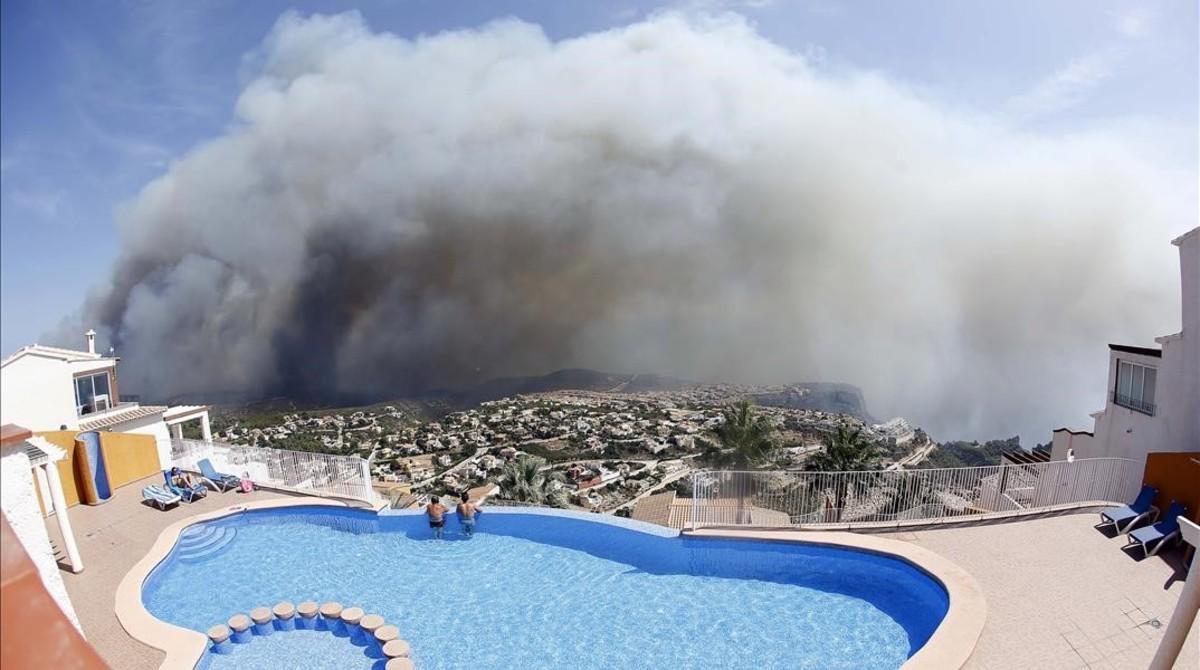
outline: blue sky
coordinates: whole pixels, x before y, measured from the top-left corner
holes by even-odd
[[[348,9],[341,2],[27,2],[4,0],[0,17],[2,68],[0,99],[0,342],[5,353],[35,341],[78,307],[90,288],[105,281],[119,247],[113,212],[191,147],[220,134],[230,121],[242,78],[242,63],[283,12],[330,13]],[[945,107],[991,117],[1034,134],[1058,135],[1101,130],[1138,142],[1166,169],[1197,171],[1198,18],[1196,2],[1007,1],[837,2],[659,3],[629,2],[596,3],[543,1],[457,3],[416,0],[358,4],[371,29],[409,36],[477,25],[511,15],[540,25],[551,38],[560,39],[630,23],[658,10],[735,11],[749,18],[767,38],[803,54],[824,69],[872,70]]]

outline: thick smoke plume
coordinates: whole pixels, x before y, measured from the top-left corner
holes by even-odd
[[[1177,317],[1176,276],[1156,172],[1111,143],[1087,136],[1047,138],[1014,131],[985,115],[948,112],[876,74],[824,72],[760,36],[741,19],[664,15],[621,29],[553,43],[536,26],[511,20],[411,41],[372,32],[354,15],[305,18],[286,14],[247,64],[248,76],[229,131],[185,155],[117,215],[124,247],[110,283],[88,300],[84,318],[102,324],[124,361],[123,385],[153,395],[223,391],[318,396],[340,393],[396,393],[469,384],[502,374],[537,374],[568,366],[745,382],[844,381],[860,384],[875,415],[905,414],[941,437],[1025,433],[1031,441],[1101,405],[1107,341],[1166,333]]]

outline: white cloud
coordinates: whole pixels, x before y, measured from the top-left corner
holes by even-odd
[[[1029,90],[1010,99],[1006,106],[1010,115],[1021,121],[1057,113],[1074,107],[1087,100],[1096,90],[1117,73],[1120,67],[1129,57],[1136,42],[1143,40],[1150,34],[1154,14],[1144,7],[1134,7],[1123,11],[1109,12],[1112,28],[1119,39],[1114,43],[1073,58],[1064,66],[1042,79]]]
[[[1132,40],[1142,39],[1149,35],[1155,17],[1152,11],[1145,7],[1133,7],[1122,11],[1115,11],[1110,13],[1114,27],[1121,37]]]
[[[12,203],[31,212],[44,219],[54,219],[66,201],[66,194],[63,190],[45,191],[13,190],[8,195]]]
[[[1086,99],[1096,88],[1113,75],[1118,57],[1117,50],[1106,50],[1075,58],[1066,65],[1037,83],[1032,89],[1009,100],[1006,106],[1011,116],[1024,120],[1056,113],[1075,106]]]

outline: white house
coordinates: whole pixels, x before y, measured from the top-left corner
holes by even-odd
[[[0,362],[0,422],[24,426],[36,432],[58,430],[103,430],[115,432],[147,434],[156,438],[161,466],[165,468],[170,465],[171,437],[182,437],[182,423],[198,420],[205,441],[212,440],[207,406],[180,406],[142,405],[121,394],[117,369],[119,357],[99,355],[95,349],[95,332],[90,330],[85,334],[86,350],[74,350],[34,344],[20,349]]]
[[[1171,242],[1179,248],[1182,286],[1182,328],[1180,332],[1156,338],[1157,348],[1110,344],[1106,407],[1093,415],[1094,426],[1091,434],[1061,428],[1054,432],[1052,458],[1065,459],[1069,450],[1077,457],[1124,457],[1141,461],[1151,452],[1200,451],[1200,228],[1195,228]]]

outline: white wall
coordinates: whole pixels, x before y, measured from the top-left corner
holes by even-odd
[[[0,458],[0,506],[21,543],[37,568],[45,587],[77,629],[81,627],[68,595],[57,565],[39,506],[35,496],[32,470],[28,455],[17,449]]]
[[[117,428],[118,432],[150,435],[155,437],[160,465],[160,469],[168,469],[171,465],[171,444],[168,424],[163,421],[161,415],[155,415],[138,420],[120,424]]]
[[[1069,451],[1073,449],[1076,458],[1091,456],[1092,452],[1091,445],[1094,437],[1090,434],[1081,432],[1073,432],[1067,429],[1058,429],[1053,432],[1051,455],[1051,460],[1066,460]]]
[[[1171,375],[1163,396],[1166,436],[1170,443],[1181,445],[1177,450],[1200,451],[1200,228],[1196,228],[1186,235],[1176,240],[1180,247],[1182,312],[1182,330],[1179,337],[1161,338],[1165,359],[1176,373]]]
[[[1109,396],[1105,409],[1095,417],[1094,436],[1084,453],[1078,447],[1075,454],[1080,457],[1114,456],[1144,460],[1147,453],[1160,452],[1200,451],[1200,227],[1174,241],[1179,245],[1182,297],[1181,314],[1182,330],[1177,334],[1156,338],[1162,346],[1162,357],[1154,357],[1115,351],[1111,351],[1107,391]],[[1118,359],[1155,367],[1157,371],[1155,400],[1157,413],[1152,417],[1114,404],[1110,395],[1115,385],[1116,363]],[[1053,457],[1058,458],[1057,448]]]
[[[64,424],[70,430],[78,427],[71,367],[61,360],[34,355],[24,355],[0,369],[0,423],[16,424],[35,431],[57,430]]]
[[[1166,449],[1162,447],[1164,440],[1162,402],[1165,396],[1169,369],[1162,358],[1111,350],[1106,392],[1108,399],[1105,409],[1095,419],[1093,440],[1083,449],[1076,448],[1076,457],[1117,457],[1144,460],[1146,454],[1155,451],[1177,451],[1182,449]],[[1121,360],[1156,368],[1156,414],[1152,416],[1114,404],[1111,395],[1116,383],[1117,360]]]

